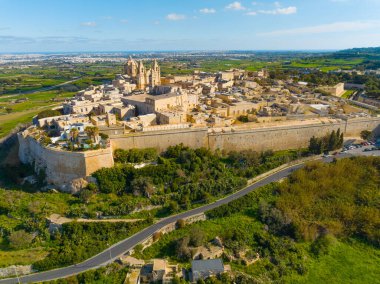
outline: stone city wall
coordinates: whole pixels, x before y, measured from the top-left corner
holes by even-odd
[[[152,148],[156,148],[157,150],[162,151],[166,150],[169,146],[173,146],[182,143],[186,146],[194,148],[207,147],[207,128],[195,128],[193,129],[187,129],[171,130],[157,131],[128,134],[123,135],[119,136],[115,136],[111,137],[111,144],[114,150],[115,149]]]
[[[46,174],[46,181],[50,184],[62,185],[70,183],[72,180],[85,177],[90,175],[95,171],[103,167],[112,167],[114,163],[113,161],[112,148],[83,152],[72,152],[64,151],[52,148],[48,148],[43,146],[30,136],[24,136],[22,132],[18,134],[19,148],[19,157],[21,162],[34,165],[36,172],[44,170]]]
[[[194,148],[206,147],[212,150],[218,150],[237,151],[249,149],[257,151],[295,149],[308,146],[309,140],[312,136],[320,137],[332,131],[340,129],[346,137],[354,137],[359,136],[362,130],[373,130],[376,135],[380,135],[380,118],[362,118],[364,119],[336,120],[328,122],[305,125],[288,126],[239,130],[237,129],[216,133],[210,132],[205,128],[182,129],[143,133],[136,133],[110,137],[112,147],[105,149],[82,152],[69,152],[41,146],[36,140],[22,133],[18,134],[20,147],[19,152],[20,160],[24,163],[34,164],[37,171],[41,169],[46,171],[48,183],[59,185],[70,183],[74,179],[83,178],[90,175],[97,170],[103,167],[110,167],[114,165],[112,149],[153,148],[163,151],[169,147],[182,143],[187,146]]]
[[[208,133],[207,128],[201,128],[165,131],[146,133],[137,133],[111,137],[111,143],[114,149],[151,148],[155,148],[162,152],[168,147],[182,143],[187,146],[194,148],[205,147],[214,150],[218,149],[231,151],[234,150],[238,151],[242,150],[251,149],[257,151],[295,149],[308,146],[309,141],[312,136],[320,137],[332,131],[340,129],[346,136],[360,136],[361,130],[375,130],[379,132],[380,118],[362,118],[364,119],[337,120],[330,122],[321,122],[313,124],[290,126],[283,126],[267,128],[244,129],[227,130],[223,132]]]

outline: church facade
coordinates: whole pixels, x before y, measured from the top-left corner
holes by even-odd
[[[124,74],[128,75],[131,79],[136,85],[137,89],[144,90],[148,87],[152,88],[155,86],[161,85],[161,74],[160,67],[157,61],[158,60],[154,60],[151,68],[147,70],[141,60],[137,62],[134,59],[130,58],[124,67]]]

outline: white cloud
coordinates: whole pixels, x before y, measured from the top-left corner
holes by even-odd
[[[205,14],[212,14],[216,13],[216,10],[212,8],[202,8],[204,9],[200,9],[200,13]]]
[[[277,8],[273,10],[260,10],[257,12],[263,14],[280,15],[288,15],[297,13],[297,7],[293,6],[288,6],[290,7],[282,8]]]
[[[119,21],[124,24],[126,24],[130,22],[126,19],[123,19]]]
[[[89,21],[91,22],[85,22],[81,23],[81,26],[92,27],[96,27],[97,25],[97,23],[92,21],[93,22]]]
[[[225,7],[227,8],[225,9],[236,10],[244,10],[246,9],[240,2],[236,1],[232,3],[231,3]]]
[[[261,33],[257,35],[267,36],[290,35],[301,35],[329,33],[344,32],[353,32],[367,30],[371,29],[380,28],[380,20],[375,20],[373,21],[361,21],[341,22],[337,22],[333,23],[299,28],[279,30],[274,31],[265,33]]]
[[[247,12],[246,15],[251,16],[256,16],[257,14],[257,12],[253,11],[249,12]]]
[[[166,19],[173,21],[177,21],[186,19],[186,16],[182,14],[170,13],[172,14],[168,14],[166,17]]]

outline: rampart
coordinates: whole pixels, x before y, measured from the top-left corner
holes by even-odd
[[[169,147],[182,143],[187,146],[194,148],[204,147],[213,150],[218,150],[237,151],[249,149],[257,151],[294,149],[307,147],[309,141],[312,136],[320,137],[331,131],[340,129],[346,137],[358,137],[362,130],[372,130],[376,135],[380,135],[380,117],[343,120],[338,119],[326,120],[311,123],[276,126],[266,128],[250,127],[240,127],[215,130],[204,128],[196,128],[136,133],[109,137],[111,141],[111,148],[82,152],[70,152],[41,146],[37,141],[22,131],[18,136],[20,146],[19,151],[20,160],[24,163],[34,164],[36,170],[42,169],[46,171],[48,183],[60,185],[68,183],[74,179],[86,177],[102,167],[110,167],[114,165],[112,149],[155,148],[162,151]]]
[[[95,171],[103,167],[112,167],[114,164],[113,159],[112,148],[103,149],[83,152],[70,152],[52,148],[45,147],[24,132],[18,133],[19,149],[19,157],[21,162],[34,165],[35,170],[38,172],[42,170],[46,172],[46,181],[50,184],[62,185],[70,183],[73,179],[82,178],[90,175]]]

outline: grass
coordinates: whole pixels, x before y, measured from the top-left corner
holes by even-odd
[[[307,283],[311,284],[328,283],[332,284],[345,283],[380,283],[379,274],[380,276],[380,250],[354,240],[352,244],[340,242],[331,250],[329,254],[321,257],[317,259],[313,259],[309,267],[309,273],[305,276],[295,276],[287,278],[284,282],[291,283]]]
[[[25,95],[16,95],[8,97],[0,97],[0,138],[5,136],[9,134],[17,125],[22,124],[30,123],[33,117],[41,111],[47,109],[60,105],[61,104],[52,100],[57,99],[61,100],[70,97],[72,97],[74,93],[68,92],[63,93],[59,93],[56,91],[51,91],[49,92],[42,92],[33,94]],[[27,98],[28,100],[24,102],[18,103],[14,103],[13,101],[23,98]],[[6,113],[6,108],[12,108],[12,113]]]
[[[30,110],[26,110],[21,112],[16,112],[8,114],[4,114],[0,115],[0,138],[4,137],[7,135],[15,128],[19,125],[22,124],[30,123],[31,122],[33,117],[41,111],[47,109],[48,109],[56,105],[51,105],[47,107],[41,107]]]
[[[347,90],[342,96],[342,98],[347,99],[349,99],[354,92],[354,90]]]
[[[45,258],[48,254],[48,252],[45,248],[39,247],[38,248],[24,249],[26,250],[8,251],[0,250],[0,267],[7,267],[13,265],[29,265],[34,263],[40,260]]]

